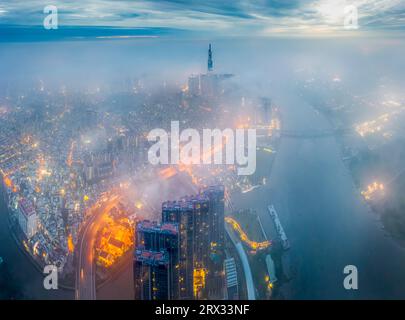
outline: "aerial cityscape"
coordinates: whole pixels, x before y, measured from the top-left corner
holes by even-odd
[[[405,299],[405,205],[403,193],[405,182],[405,77],[404,4],[400,1],[241,1],[236,3],[171,1],[56,1],[52,4],[37,0],[18,3],[6,0],[0,4],[0,300],[278,300],[315,299]]]

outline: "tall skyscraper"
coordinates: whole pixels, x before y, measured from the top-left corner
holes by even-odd
[[[209,201],[209,235],[211,252],[220,254],[224,247],[225,228],[224,225],[224,195],[225,191],[223,185],[219,185],[215,186],[211,186],[203,190],[202,193]]]
[[[213,71],[213,67],[212,52],[211,44],[209,44],[208,56],[208,60],[207,67],[208,72],[212,72]]]
[[[208,220],[209,258],[207,263],[209,272],[207,275],[206,288],[209,296],[213,298],[219,299],[223,297],[223,289],[224,285],[223,272],[224,253],[225,243],[224,208],[224,186],[220,185],[208,187],[201,192],[207,199],[208,197],[209,211]]]
[[[165,253],[167,257],[167,267],[169,271],[168,279],[169,285],[168,299],[179,299],[179,238],[178,225],[174,223],[166,223],[160,224],[146,220],[145,220],[138,223],[136,229],[136,236],[137,250],[145,250],[152,253]],[[134,272],[135,281],[137,280],[136,276],[138,274],[136,269]]]
[[[162,204],[162,221],[165,223],[172,223],[174,222],[179,224],[179,275],[180,299],[194,299],[193,284],[194,260],[194,232],[195,228],[194,223],[194,215],[193,204],[189,200],[184,199],[180,201],[167,201]]]
[[[180,298],[185,299],[203,299],[211,297],[222,298],[223,278],[224,218],[224,189],[222,185],[208,188],[199,194],[182,198],[180,201],[169,201],[162,204],[162,221],[167,223],[174,222],[179,223],[179,274]]]
[[[215,97],[221,94],[225,90],[222,84],[223,80],[233,77],[233,74],[218,74],[214,73],[213,69],[213,65],[212,50],[211,44],[209,44],[208,54],[207,69],[207,73],[200,74],[196,75],[191,75],[188,80],[188,92],[190,96],[196,96]]]
[[[165,251],[158,252],[145,250],[136,249],[134,257],[134,276],[135,300],[169,300],[170,298],[171,285],[170,280],[170,273],[169,254]]]

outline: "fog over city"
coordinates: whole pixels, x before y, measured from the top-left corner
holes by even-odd
[[[185,1],[118,1],[114,7],[109,1],[57,2],[59,27],[52,30],[42,27],[44,12],[41,0],[18,5],[6,0],[0,7],[0,169],[1,179],[0,236],[0,299],[84,299],[174,300],[395,299],[405,299],[405,203],[403,195],[405,184],[405,53],[403,5],[400,1],[354,1],[359,11],[360,28],[345,29],[343,23],[346,1],[333,1],[333,6],[321,1],[250,1],[189,3]],[[254,132],[254,173],[240,174],[241,163],[227,153],[229,144],[240,146],[236,132]],[[149,133],[155,129],[166,131],[171,161],[154,164],[150,151],[165,139],[150,139]],[[203,130],[219,129],[220,137],[203,150],[203,141],[173,141],[186,129],[193,129],[203,139]],[[43,268],[54,265],[59,287],[50,289],[45,286]],[[176,161],[173,150],[180,155],[196,152],[199,164]],[[248,139],[242,149],[250,162]],[[175,123],[180,123],[180,132],[172,131]],[[15,12],[28,12],[24,20]],[[154,156],[162,160],[162,148]],[[210,162],[219,154],[219,163]]]

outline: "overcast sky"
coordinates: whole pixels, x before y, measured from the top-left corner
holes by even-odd
[[[226,35],[283,35],[288,34],[319,35],[329,35],[347,32],[343,27],[345,6],[354,5],[358,8],[359,20],[359,28],[356,32],[366,32],[370,33],[405,30],[405,1],[401,0],[248,0],[114,0],[67,0],[63,1],[19,0],[1,0],[0,5],[0,28],[9,25],[41,25],[44,17],[43,9],[46,5],[53,4],[57,6],[59,13],[59,26],[72,26],[135,27],[163,27],[202,32],[213,32]]]

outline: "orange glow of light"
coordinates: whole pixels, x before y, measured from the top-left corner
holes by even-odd
[[[46,169],[46,163],[43,155],[39,155],[38,158],[39,166],[37,170],[37,180],[40,181],[45,176],[49,176],[53,173],[51,171]]]
[[[69,234],[67,242],[69,252],[72,253],[74,252],[74,245],[72,235],[73,234]]]
[[[213,160],[212,159],[213,155],[222,150],[223,150],[224,146],[228,143],[229,137],[227,136],[225,136],[225,143],[215,144],[210,150],[206,151],[202,154],[202,162],[204,163],[209,161],[207,160]]]
[[[200,180],[197,175],[193,173],[192,167],[193,169],[193,164],[185,164],[181,162],[178,165],[165,168],[159,171],[159,177],[166,180],[178,174],[178,172],[183,172],[187,173],[190,177],[194,185],[199,186],[199,182]],[[224,136],[224,140],[220,143],[216,143],[212,146],[211,146],[210,150],[204,151],[200,156],[200,163],[213,163],[213,156],[218,152],[224,149],[229,140],[229,136]],[[220,171],[219,169],[215,172],[219,173]]]
[[[176,175],[177,173],[177,172],[174,167],[169,167],[161,170],[160,169],[159,176],[164,179],[168,179]]]
[[[100,237],[96,246],[97,258],[96,260],[98,264],[106,268],[110,267],[132,247],[134,243],[134,229],[128,218],[113,218],[107,214],[103,220],[104,226],[100,231]],[[115,196],[109,199],[109,202],[104,211],[107,213],[118,204],[119,197]]]
[[[239,129],[247,129],[249,128],[249,124],[247,123],[240,123],[236,125],[236,128]]]
[[[137,209],[142,209],[143,207],[143,203],[140,201],[136,201],[135,206]]]
[[[384,185],[375,181],[371,184],[368,185],[366,190],[362,191],[361,192],[361,193],[366,200],[371,200],[373,196],[374,195],[378,192],[380,192],[383,196],[384,192]]]
[[[6,176],[5,175],[4,179],[3,179],[6,186],[11,189],[13,186],[13,184],[10,178]]]
[[[194,297],[198,297],[200,291],[205,287],[206,271],[204,268],[195,268],[193,271],[193,287]]]
[[[225,221],[230,225],[231,225],[233,229],[237,232],[241,240],[253,250],[257,250],[264,249],[270,246],[271,242],[267,240],[262,242],[256,242],[249,239],[247,235],[242,229],[238,222],[234,219],[230,217],[225,217]]]
[[[8,176],[4,175],[3,178],[4,184],[5,184],[7,188],[11,189],[14,193],[18,192],[18,188]]]

